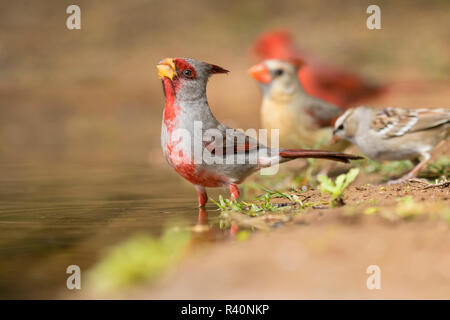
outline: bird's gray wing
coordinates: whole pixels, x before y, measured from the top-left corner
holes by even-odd
[[[212,138],[207,137],[204,140],[204,147],[208,149],[212,154],[216,154],[217,152],[221,152],[221,154],[230,154],[249,153],[250,151],[257,150],[265,146],[261,144],[254,138],[246,134],[241,130],[230,128],[222,124],[217,127],[217,133],[221,134],[216,136]]]
[[[307,101],[305,102],[306,110],[309,114],[311,114],[316,121],[316,124],[321,127],[331,126],[334,120],[340,116],[343,112],[343,110],[335,105],[326,102],[320,99],[313,97],[308,97]]]

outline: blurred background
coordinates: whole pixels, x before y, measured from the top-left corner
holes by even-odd
[[[231,126],[243,128],[258,127],[260,96],[257,84],[247,75],[247,69],[257,61],[249,53],[249,48],[259,33],[273,29],[291,30],[297,46],[332,65],[340,66],[382,83],[396,83],[399,89],[370,104],[376,106],[423,107],[450,107],[450,2],[417,0],[379,1],[215,1],[207,0],[185,1],[157,1],[129,0],[125,2],[97,1],[18,1],[0,1],[0,297],[50,297],[65,283],[67,264],[77,264],[86,269],[98,258],[102,248],[138,231],[150,231],[157,235],[169,219],[196,220],[195,194],[190,184],[182,180],[165,164],[159,144],[163,97],[155,66],[164,57],[189,57],[217,64],[231,71],[228,75],[215,76],[209,83],[208,95],[213,112],[221,121]],[[382,30],[366,29],[366,9],[371,3],[381,6]],[[71,3],[81,7],[81,30],[68,30],[66,9]]]

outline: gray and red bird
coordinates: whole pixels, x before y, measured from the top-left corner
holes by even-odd
[[[157,66],[159,79],[161,77],[165,98],[161,135],[161,144],[165,158],[178,174],[193,184],[197,190],[199,206],[203,207],[207,201],[206,187],[229,187],[233,200],[239,196],[238,185],[247,177],[258,170],[298,158],[322,158],[336,161],[347,162],[351,159],[358,159],[362,157],[336,152],[296,149],[271,149],[241,131],[232,129],[220,123],[211,112],[206,95],[206,87],[209,77],[214,74],[227,73],[228,71],[219,66],[188,58],[167,58],[160,61]],[[195,133],[201,123],[201,134]]]

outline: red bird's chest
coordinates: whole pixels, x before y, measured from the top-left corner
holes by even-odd
[[[198,185],[206,187],[220,187],[224,186],[228,184],[228,182],[226,178],[214,173],[204,170],[199,166],[192,164],[180,164],[174,167],[175,171],[181,176],[187,180],[195,185]]]
[[[206,187],[220,187],[228,184],[228,179],[225,177],[204,168],[201,164],[195,164],[189,152],[184,152],[181,141],[172,141],[169,139],[165,145],[165,155],[168,162],[178,174],[195,185],[200,185]]]
[[[165,157],[168,162],[174,169],[177,173],[187,180],[196,185],[207,187],[220,187],[228,184],[228,179],[220,174],[215,173],[213,169],[207,171],[203,165],[194,163],[194,159],[192,147],[192,143],[193,136],[185,136],[190,133],[181,129],[183,113],[181,107],[177,105],[175,97],[176,88],[172,85],[168,79],[164,79],[163,84],[166,97],[166,102],[163,114],[162,143]]]

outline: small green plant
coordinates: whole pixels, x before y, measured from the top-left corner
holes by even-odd
[[[300,206],[301,210],[307,207],[312,205],[313,204],[309,202],[307,203],[303,203],[303,202],[298,195],[279,191],[277,190],[271,190],[267,188],[263,187],[262,188],[266,193],[258,199],[264,198],[265,202],[269,204],[269,199],[275,197],[288,199],[288,200],[296,205]],[[303,190],[301,191],[295,191],[295,193],[301,193],[305,191]]]
[[[217,205],[221,211],[225,211],[230,210],[234,211],[241,212],[245,209],[245,202],[239,202],[235,200],[232,200],[225,198],[224,199],[222,195],[219,196],[219,200],[217,203],[215,200],[211,199],[211,201]]]
[[[356,165],[360,167],[361,167],[365,173],[369,174],[379,172],[382,170],[382,166],[381,163],[375,161],[370,159],[371,158],[367,158],[361,162]]]
[[[266,193],[262,196],[262,199],[260,196],[260,200],[262,200],[261,204],[261,209],[264,211],[274,211],[278,209],[278,207],[277,207],[270,202],[271,197],[273,197],[270,194]],[[251,204],[256,208],[257,207],[255,204]]]
[[[246,214],[250,216],[258,216],[263,214],[267,211],[275,211],[281,209],[275,205],[273,205],[270,201],[271,196],[267,193],[257,199],[260,200],[260,204],[258,205],[254,203],[250,203],[245,201],[239,201],[227,199],[220,195],[218,202],[212,199],[210,200],[217,205],[219,209],[223,212],[229,211],[233,211]]]
[[[381,210],[377,207],[369,207],[365,209],[363,213],[366,215],[373,215],[380,211]]]
[[[291,201],[295,201],[293,195],[276,190],[271,190],[267,188],[263,187],[261,187],[266,193],[261,197],[266,197],[268,196],[269,198],[276,197],[285,198]]]
[[[342,197],[343,191],[347,188],[349,184],[355,180],[359,173],[359,168],[351,168],[346,174],[342,174],[338,176],[334,183],[330,178],[325,175],[317,176],[320,183],[320,189],[323,194],[328,192],[331,196],[331,207],[339,206],[344,204]]]
[[[398,161],[387,162],[382,165],[381,163],[375,161],[370,159],[366,159],[363,168],[364,172],[369,174],[374,173],[379,173],[386,178],[390,178],[397,175],[400,175],[412,169],[413,167],[412,163],[408,160]]]
[[[410,196],[406,196],[401,198],[396,199],[397,201],[397,207],[396,205],[395,213],[401,218],[408,220],[412,219],[420,215],[425,213],[425,209],[423,205],[422,204],[417,202]]]
[[[212,202],[223,212],[232,211],[242,213],[253,217],[262,215],[268,212],[273,212],[282,211],[293,207],[303,209],[313,205],[311,202],[303,203],[299,196],[296,194],[287,193],[276,190],[271,190],[262,186],[259,187],[265,191],[265,193],[259,196],[253,202],[231,200],[224,198],[220,194],[218,201],[211,199]],[[290,203],[278,204],[271,203],[271,198],[284,198],[290,201]],[[296,192],[297,194],[304,191]]]
[[[447,206],[443,211],[441,215],[444,221],[446,221],[449,226],[450,226],[450,210]]]
[[[240,242],[244,242],[248,240],[249,239],[251,235],[250,231],[246,230],[240,230],[236,235],[236,240]]]
[[[108,292],[112,290],[117,290],[154,281],[163,273],[178,263],[186,251],[189,245],[191,237],[191,233],[183,230],[167,229],[159,239],[152,236],[144,234],[136,235],[111,248],[107,253],[88,273],[88,286],[93,290],[99,292]]]
[[[427,168],[424,173],[426,176],[437,177],[442,177],[442,176],[446,177],[446,178],[450,176],[450,158],[446,157],[442,157],[440,158],[434,162],[427,165]]]
[[[306,159],[308,165],[306,167],[302,172],[298,174],[292,179],[292,183],[296,185],[306,184],[312,187],[317,187],[317,182],[314,173],[319,167],[321,163],[316,160],[318,159],[310,158]],[[309,145],[301,144],[298,146],[303,149],[320,149],[330,141],[330,137],[324,137],[318,141],[313,145]]]

